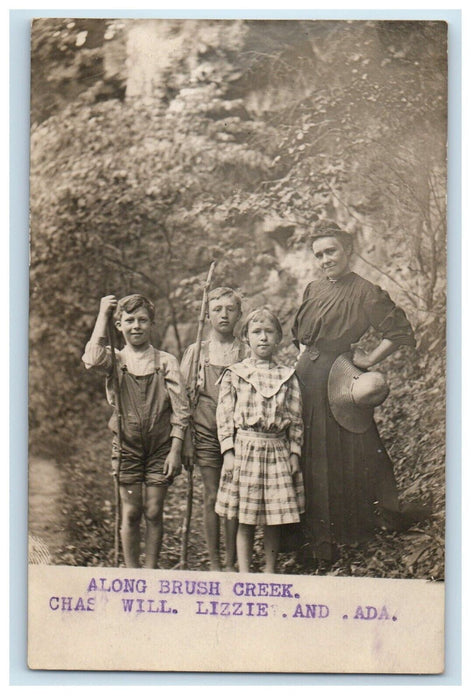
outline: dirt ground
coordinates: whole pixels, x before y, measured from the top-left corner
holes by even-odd
[[[29,513],[29,535],[45,543],[53,562],[61,548],[65,545],[67,536],[64,516],[61,509],[61,504],[63,497],[63,475],[53,460],[42,458],[32,457],[29,462],[29,489],[28,493]]]

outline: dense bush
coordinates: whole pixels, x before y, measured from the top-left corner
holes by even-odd
[[[90,27],[44,19],[33,27],[33,65],[42,65],[32,89],[39,115],[31,134],[31,226],[30,421],[32,449],[62,459],[71,451],[79,450],[104,422],[105,405],[100,384],[81,367],[80,358],[102,295],[140,291],[157,301],[156,341],[179,355],[192,336],[203,280],[212,259],[217,261],[214,283],[240,287],[247,307],[270,302],[287,331],[281,355],[292,362],[294,354],[288,330],[304,284],[313,274],[305,236],[318,217],[331,216],[356,234],[356,270],[385,287],[404,308],[417,329],[418,352],[398,355],[387,364],[397,394],[384,410],[383,431],[397,465],[400,484],[422,496],[433,493],[436,518],[431,533],[423,531],[401,574],[422,575],[434,549],[440,561],[443,532],[444,393],[445,253],[446,29],[444,23],[232,22],[161,21],[158,25],[160,47],[172,46],[162,63],[155,95],[131,93],[125,101],[105,91],[108,35],[120,42],[113,59],[115,85],[126,85],[123,45],[137,24],[104,22]],[[107,521],[98,502],[85,505],[76,492],[81,518],[92,534]],[[47,110],[43,96],[48,74],[54,100]],[[84,451],[71,468],[72,474],[83,474]],[[97,563],[83,553],[71,563]],[[134,63],[147,60],[140,52],[129,54]],[[97,67],[94,76],[85,67],[91,62]],[[82,44],[87,30],[94,41]]]

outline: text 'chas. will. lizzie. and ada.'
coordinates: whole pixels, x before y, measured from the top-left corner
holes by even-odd
[[[70,596],[65,593],[50,595],[49,607],[52,611],[93,613],[97,611],[105,595],[119,598],[123,613],[148,614],[179,614],[178,597],[191,597],[193,614],[227,617],[231,616],[262,617],[275,616],[323,620],[334,614],[340,614],[341,619],[397,621],[397,611],[389,610],[386,603],[376,601],[360,602],[351,610],[334,613],[326,602],[314,601],[301,601],[293,583],[237,581],[229,583],[218,580],[171,579],[161,578],[151,582],[144,578],[93,578],[89,580],[85,596]]]

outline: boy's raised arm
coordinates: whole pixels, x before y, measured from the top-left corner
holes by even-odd
[[[91,337],[86,346],[82,359],[87,369],[94,367],[103,369],[108,372],[111,368],[111,359],[109,350],[106,349],[107,328],[109,320],[117,305],[117,298],[113,295],[109,295],[101,298],[99,311]]]

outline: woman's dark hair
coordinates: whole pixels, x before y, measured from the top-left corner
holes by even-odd
[[[278,342],[281,342],[283,335],[282,327],[276,315],[267,307],[260,307],[251,311],[246,318],[241,331],[241,339],[248,343],[248,334],[249,324],[254,321],[259,321],[268,318],[273,324],[278,336]]]
[[[316,224],[310,238],[311,245],[318,239],[328,237],[333,237],[339,241],[346,252],[350,254],[353,250],[353,236],[349,233],[341,228],[336,222],[329,220],[319,220]]]

